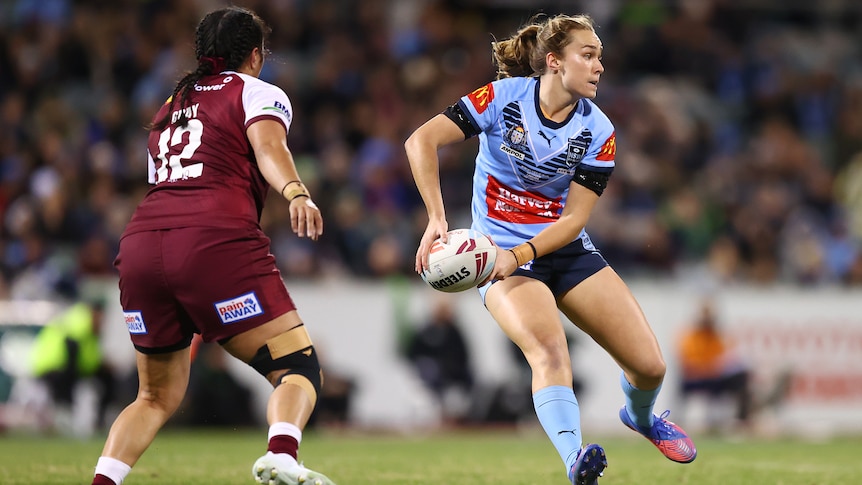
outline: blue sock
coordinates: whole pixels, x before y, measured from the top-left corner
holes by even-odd
[[[661,384],[655,389],[646,391],[638,389],[628,382],[623,371],[621,372],[620,379],[622,388],[626,397],[626,403],[625,407],[630,419],[638,426],[644,428],[648,428],[652,426],[654,421],[653,409],[661,387]]]
[[[576,461],[582,443],[582,438],[580,428],[580,418],[579,405],[572,389],[565,386],[549,386],[538,391],[533,394],[534,407],[538,418],[544,430],[557,450],[566,467],[567,474]]]

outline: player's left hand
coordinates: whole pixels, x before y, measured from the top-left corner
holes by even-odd
[[[497,253],[494,268],[487,280],[503,280],[509,276],[518,268],[517,259],[512,251],[503,249],[495,244]]]

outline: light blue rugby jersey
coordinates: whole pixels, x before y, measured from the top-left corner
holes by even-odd
[[[531,238],[559,218],[577,167],[596,172],[609,173],[614,170],[615,140],[613,125],[605,114],[590,100],[582,98],[564,122],[555,122],[544,117],[539,106],[539,77],[514,77],[492,82],[461,98],[459,104],[479,133],[480,142],[473,179],[472,210],[472,228],[489,236],[502,248],[511,248]],[[586,247],[592,250],[592,243],[583,229],[578,237],[583,239]]]

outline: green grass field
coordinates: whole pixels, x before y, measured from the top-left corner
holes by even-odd
[[[311,468],[324,472],[340,485],[434,485],[454,483],[466,485],[550,485],[567,483],[558,455],[542,434],[497,431],[452,433],[414,437],[403,437],[309,432],[304,439],[300,458]],[[606,449],[609,465],[601,484],[783,485],[862,484],[862,438],[845,438],[826,442],[808,443],[794,440],[744,441],[698,440],[699,457],[693,464],[681,465],[670,462],[645,440],[634,437],[598,440]],[[168,429],[162,432],[126,480],[124,485],[177,484],[253,484],[249,469],[254,460],[265,451],[265,431],[237,430],[188,431]],[[102,445],[102,437],[89,440],[0,435],[0,485],[88,484]]]

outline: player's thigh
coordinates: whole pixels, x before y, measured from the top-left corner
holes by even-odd
[[[136,359],[139,382],[139,397],[152,401],[164,403],[169,407],[178,405],[182,400],[188,386],[190,369],[190,346],[177,351],[152,354],[137,352]]]
[[[485,305],[506,335],[521,348],[528,360],[536,353],[544,354],[550,351],[567,352],[567,344],[554,297],[549,288],[542,282],[532,278],[521,276],[511,276],[503,280],[495,282],[488,290],[485,297]]]
[[[657,377],[664,374],[664,363],[657,340],[641,308],[628,287],[612,268],[608,266],[594,274],[561,296],[559,300],[560,309],[572,322],[589,335],[600,345],[628,372],[653,377]]]

